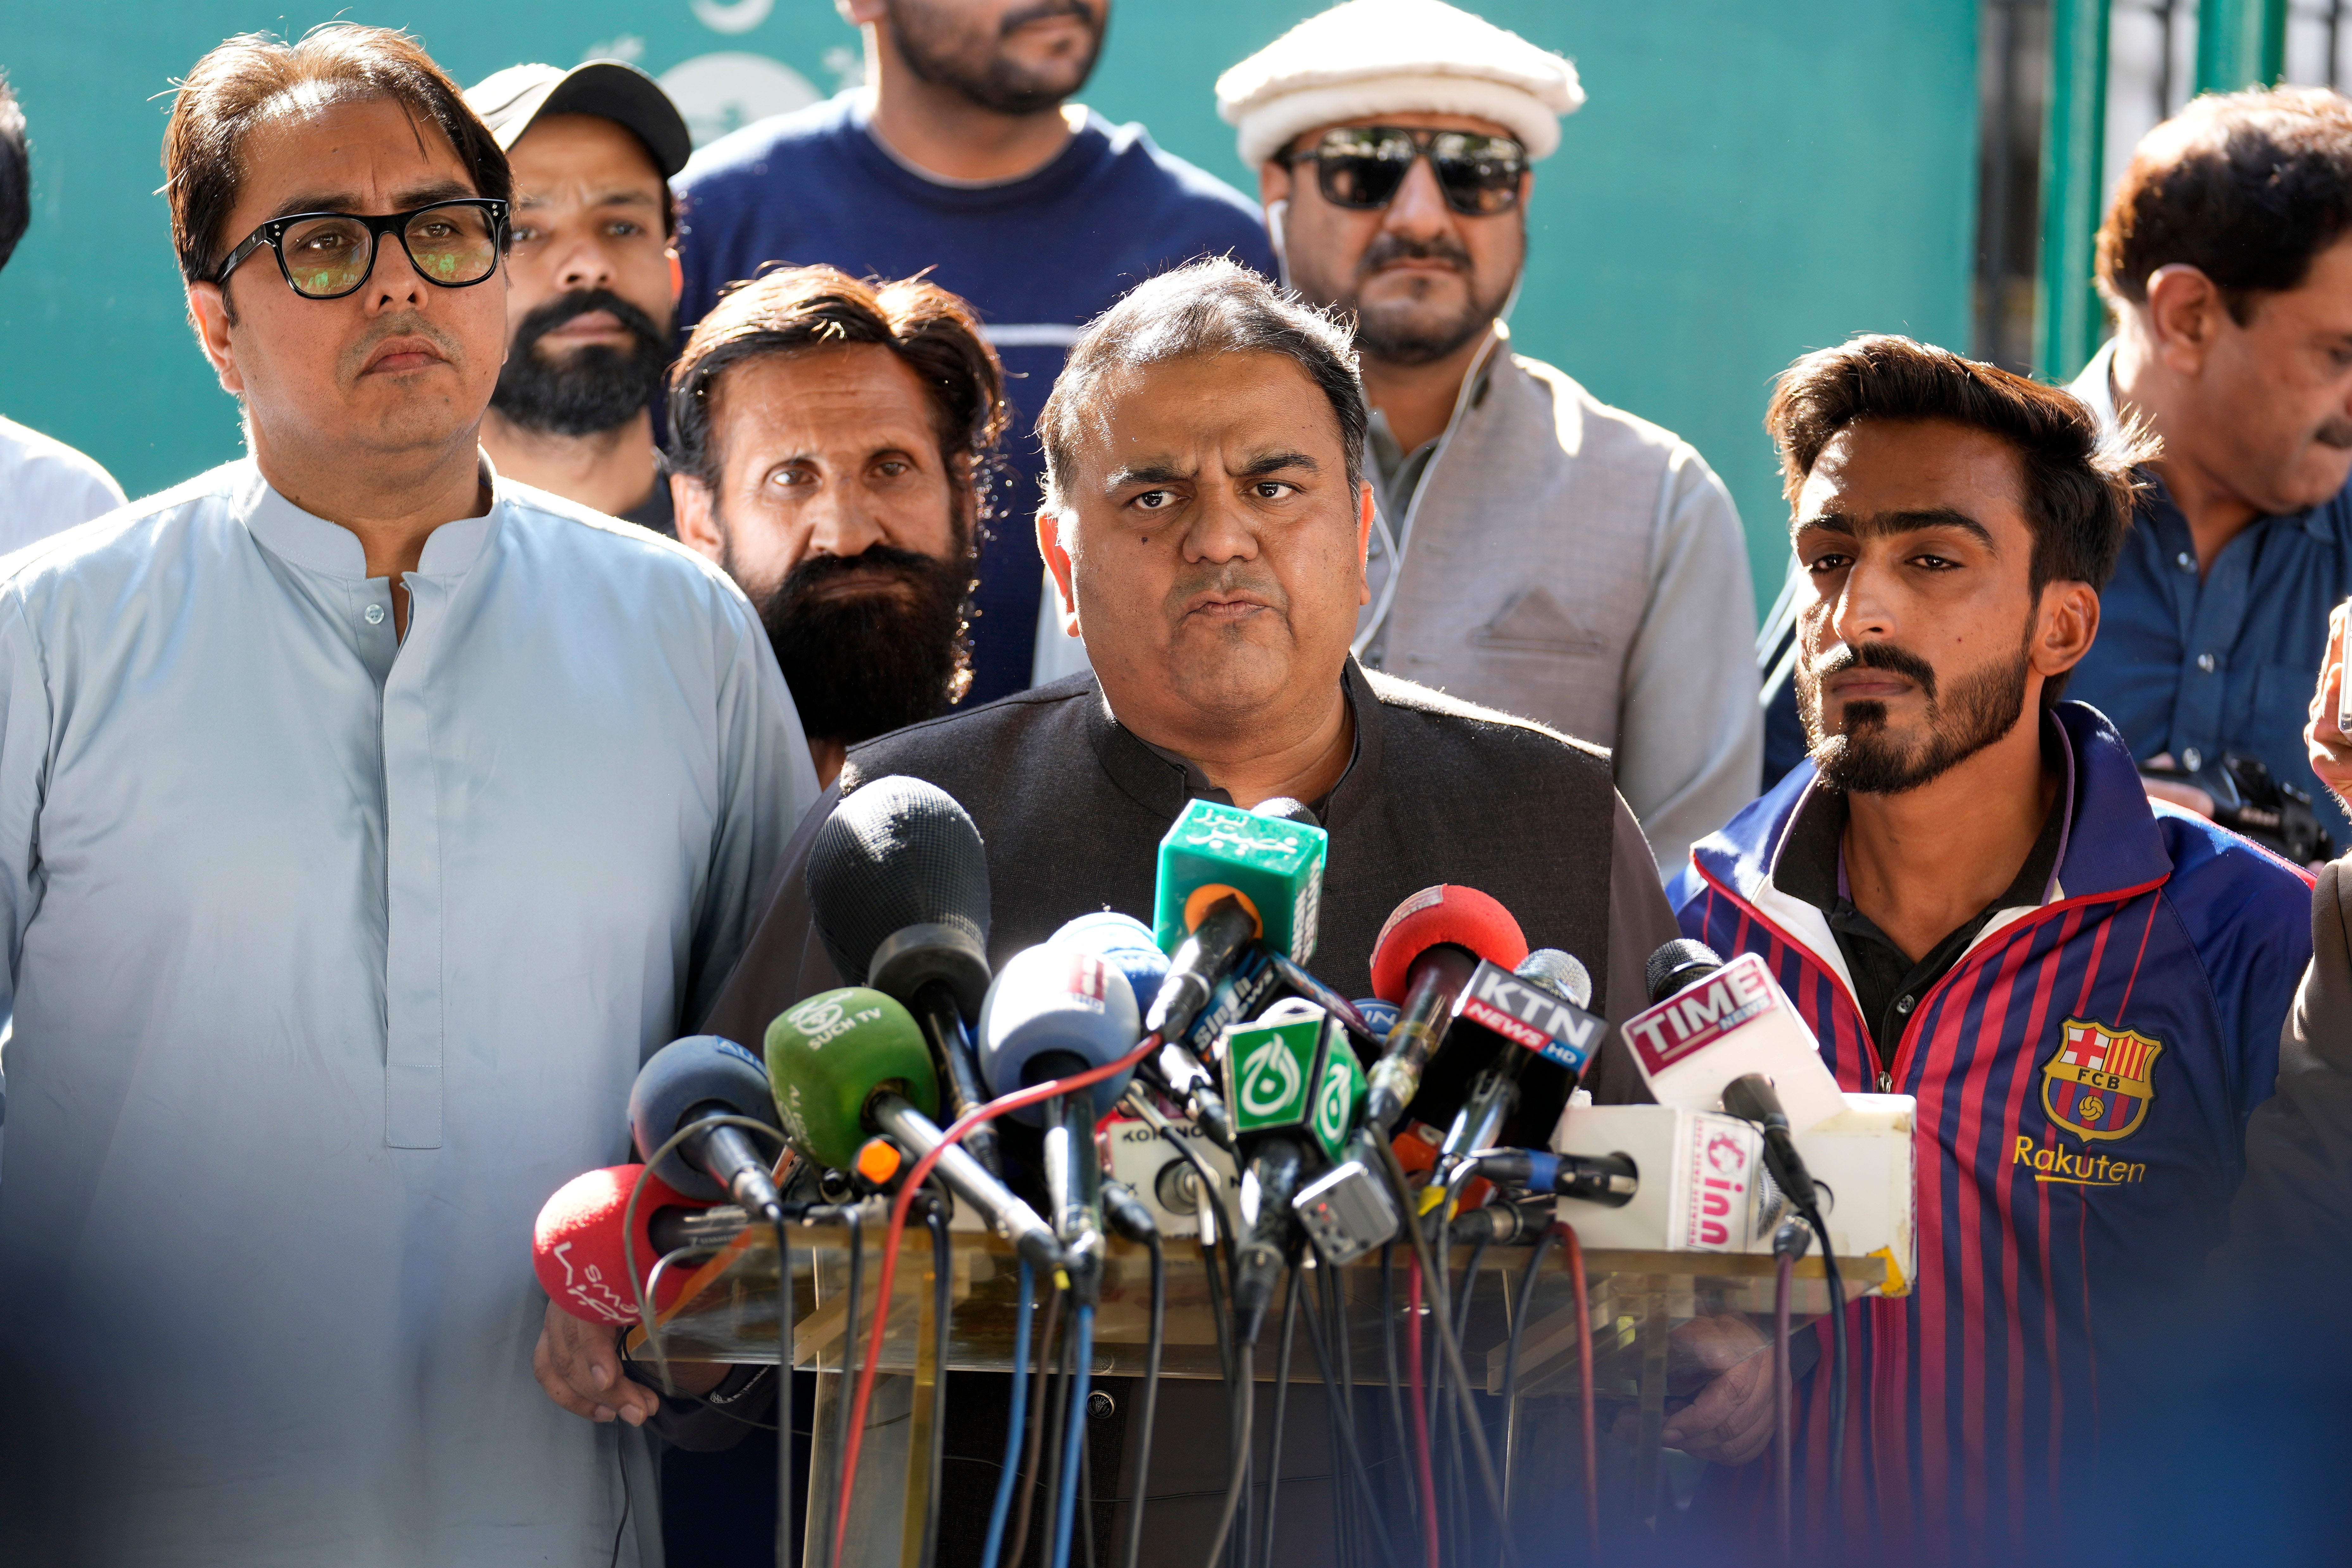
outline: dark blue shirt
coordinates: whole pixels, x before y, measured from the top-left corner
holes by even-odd
[[[2126,535],[2116,570],[2101,597],[2101,619],[2095,645],[2074,672],[2065,693],[2105,712],[2140,761],[2166,752],[2192,770],[2232,752],[2262,760],[2276,779],[2313,795],[2315,811],[2342,847],[2352,842],[2352,826],[2332,795],[2314,779],[2302,733],[2323,658],[2331,607],[2352,595],[2352,487],[2308,512],[2259,519],[2224,546],[2201,581],[2188,521],[2159,482],[2155,482]]]
[[[699,150],[680,176],[681,335],[709,310],[726,283],[753,276],[765,262],[828,263],[858,277],[903,278],[924,270],[975,307],[1004,363],[1012,416],[1003,471],[992,488],[992,522],[982,543],[973,637],[974,682],[967,705],[996,699],[1029,685],[1044,570],[1033,536],[1044,464],[1033,423],[1078,330],[1140,280],[1202,256],[1227,254],[1271,277],[1276,267],[1256,206],[1222,181],[1156,147],[1139,124],[1115,126],[1089,112],[1084,129],[1042,170],[1016,180],[978,185],[945,183],[919,174],[885,151],[870,132],[857,94],[846,94],[798,112],[749,125]]]

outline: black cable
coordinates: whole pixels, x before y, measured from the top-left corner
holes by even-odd
[[[1458,1340],[1452,1326],[1448,1283],[1431,1255],[1429,1240],[1419,1225],[1409,1222],[1402,1227],[1412,1239],[1435,1319],[1436,1337],[1444,1363],[1451,1372],[1457,1403],[1461,1405],[1489,1508],[1498,1519],[1502,1512],[1500,1487],[1482,1425],[1478,1421]],[[1408,1215],[1413,1212],[1414,1196],[1391,1145],[1373,1139],[1393,1195]],[[1516,1552],[1506,1539],[1505,1561],[1516,1561]]]
[[[1466,1328],[1480,1269],[1494,1237],[1489,1234],[1481,1236],[1475,1245],[1465,1270],[1465,1276],[1456,1311],[1455,1321]]]
[[[1228,1403],[1229,1424],[1238,1418],[1236,1400],[1245,1405],[1249,1394],[1245,1388],[1237,1395],[1236,1389],[1243,1382],[1239,1369],[1244,1364],[1233,1334],[1223,1276],[1216,1255],[1220,1250],[1231,1253],[1230,1242],[1222,1239],[1215,1247],[1202,1245],[1210,1313],[1217,1342]],[[1242,1454],[1243,1472],[1246,1485],[1248,1454],[1245,1448]],[[1243,1531],[1242,1539],[1246,1542],[1246,1530]],[[1212,1552],[1210,1561],[1213,1565],[1215,1554]]]
[[[1149,1489],[1150,1466],[1165,1331],[1166,1285],[1164,1244],[1156,1231],[1145,1238],[1150,1256],[1150,1301],[1146,1364],[1139,1418],[1139,1431],[1136,1468],[1137,1492],[1130,1508],[1122,1568],[1138,1568],[1143,1518]]]
[[[777,1568],[792,1568],[794,1509],[792,1484],[793,1447],[791,1427],[793,1364],[793,1289],[787,1225],[780,1215],[774,1226],[778,1254],[779,1296],[779,1379],[777,1430],[779,1434],[778,1495],[775,1552]]]
[[[1433,1436],[1435,1476],[1439,1493],[1444,1500],[1442,1529],[1448,1562],[1466,1562],[1461,1537],[1469,1510],[1461,1463],[1462,1431],[1459,1413],[1453,1401],[1445,1398],[1446,1364],[1442,1357],[1430,1368],[1428,1428]],[[1450,1276],[1453,1240],[1450,1214],[1443,1205],[1428,1217],[1436,1233],[1431,1247],[1443,1271],[1434,1289],[1445,1291]]]
[[[1046,1384],[1046,1405],[1041,1408],[1041,1415],[1050,1415],[1044,1447],[1042,1514],[1046,1532],[1041,1542],[1041,1560],[1048,1568],[1055,1568],[1053,1558],[1063,1474],[1062,1458],[1066,1451],[1066,1421],[1082,1418],[1082,1413],[1069,1409],[1077,1381],[1072,1372],[1073,1352],[1077,1336],[1075,1331],[1064,1337],[1055,1356],[1054,1378]]]
[[[1254,1389],[1253,1347],[1244,1342],[1236,1347],[1239,1377],[1229,1382],[1229,1389],[1237,1390],[1233,1398],[1232,1461],[1223,1505],[1210,1549],[1204,1558],[1205,1568],[1215,1568],[1224,1552],[1236,1511],[1247,1485],[1252,1433],[1251,1426]]]
[[[1201,1242],[1199,1247],[1203,1259],[1205,1286],[1209,1300],[1209,1310],[1220,1359],[1221,1374],[1229,1384],[1234,1377],[1234,1365],[1232,1330],[1218,1254],[1222,1244]]]
[[[838,1507],[843,1466],[847,1453],[853,1401],[852,1389],[859,1324],[862,1285],[862,1218],[855,1206],[843,1209],[848,1266],[841,1370],[842,1383],[837,1401],[834,1454],[825,1495]],[[823,1561],[829,1568],[834,1568],[833,1542],[840,1537],[842,1525],[837,1521],[834,1529],[825,1531]]]
[[[1191,1167],[1215,1219],[1221,1237],[1230,1231],[1230,1215],[1220,1194],[1220,1180],[1186,1139],[1177,1135],[1172,1126],[1162,1117],[1151,1124],[1159,1134]]]
[[[1011,1535],[1004,1556],[1000,1560],[1004,1568],[1018,1568],[1024,1560],[1031,1514],[1036,1492],[1041,1441],[1046,1426],[1045,1406],[1049,1373],[1057,1348],[1056,1336],[1065,1294],[1056,1288],[1048,1294],[1045,1321],[1040,1331],[1033,1376],[1029,1433],[1023,1469],[1028,1479],[1016,1483],[1016,1501]]]
[[[944,1476],[949,1358],[950,1348],[950,1321],[951,1310],[952,1253],[944,1205],[935,1203],[927,1217],[933,1243],[934,1384],[928,1470],[929,1479],[921,1561],[926,1563],[936,1563]]]
[[[1318,1347],[1315,1325],[1328,1310],[1330,1286],[1335,1270],[1318,1262],[1313,1270],[1312,1289],[1305,1303],[1305,1311],[1310,1325],[1309,1338],[1335,1428],[1350,1415],[1339,1407],[1336,1376],[1327,1363],[1327,1352]],[[1335,1452],[1329,1490],[1335,1557],[1339,1568],[1354,1568],[1359,1557],[1355,1546],[1355,1494],[1352,1486],[1341,1482],[1340,1465],[1346,1457],[1344,1449]]]
[[[1505,1510],[1499,1524],[1507,1535],[1516,1457],[1517,1413],[1518,1401],[1517,1369],[1523,1331],[1531,1309],[1536,1282],[1548,1254],[1558,1244],[1559,1232],[1549,1226],[1538,1239],[1522,1280],[1507,1340],[1503,1384],[1506,1402],[1506,1448],[1503,1479]]]
[[[1272,1568],[1279,1489],[1283,1473],[1283,1445],[1294,1343],[1300,1303],[1299,1277],[1302,1270],[1296,1262],[1287,1270],[1282,1331],[1278,1348],[1274,1411],[1270,1437],[1269,1472],[1265,1489],[1259,1563],[1265,1568]]]
[[[1773,1419],[1772,1460],[1776,1540],[1781,1563],[1793,1563],[1793,1521],[1791,1462],[1794,1457],[1790,1421],[1790,1302],[1795,1252],[1792,1247],[1783,1247],[1776,1237],[1776,1275],[1773,1303]],[[1783,1235],[1794,1227],[1784,1225]]]
[[[1360,1454],[1357,1451],[1352,1428],[1355,1417],[1354,1391],[1349,1349],[1345,1325],[1344,1290],[1338,1269],[1319,1267],[1316,1271],[1328,1320],[1338,1326],[1336,1352],[1338,1389],[1326,1391],[1349,1430],[1346,1447],[1355,1465],[1360,1469]],[[1360,1563],[1359,1501],[1349,1488],[1334,1488],[1335,1500],[1339,1502],[1339,1547],[1343,1565]],[[1311,1298],[1308,1303],[1311,1333],[1317,1301]]]
[[[625,1454],[617,1443],[615,1452],[617,1468],[621,1482],[624,1499],[624,1508],[616,1528],[613,1544],[609,1568],[617,1568],[620,1549],[630,1520],[633,1500],[628,1481]]]
[[[1341,1402],[1333,1369],[1334,1361],[1322,1330],[1323,1314],[1310,1300],[1305,1310],[1309,1346],[1324,1379],[1347,1467],[1347,1473],[1368,1510],[1374,1536],[1389,1568],[1399,1568],[1394,1548],[1361,1454],[1351,1402]],[[1343,1304],[1333,1303],[1330,1321],[1344,1346],[1345,1324]],[[1331,1273],[1335,1294],[1337,1287],[1336,1271],[1318,1269],[1318,1274]]]
[[[1820,1241],[1828,1289],[1833,1357],[1830,1385],[1829,1474],[1825,1489],[1828,1507],[1828,1528],[1833,1541],[1842,1530],[1843,1458],[1848,1391],[1849,1351],[1843,1282],[1827,1228],[1815,1204],[1803,1212]]]
[[[1393,1241],[1383,1244],[1381,1249],[1381,1310],[1387,1402],[1394,1447],[1392,1451],[1402,1463],[1412,1450],[1404,1419],[1396,1340],[1396,1312],[1392,1272]],[[1403,1489],[1407,1499],[1406,1520],[1408,1527],[1417,1531],[1420,1503],[1417,1487],[1409,1485]]]

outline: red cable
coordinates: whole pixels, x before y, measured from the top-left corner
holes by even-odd
[[[1132,1068],[1161,1043],[1159,1033],[1149,1034],[1127,1057],[1084,1072],[1010,1093],[971,1110],[948,1128],[940,1144],[915,1163],[896,1194],[886,1236],[874,1319],[856,1390],[837,1500],[831,1561],[839,1564],[864,1427],[887,1320],[898,1246],[913,1198],[945,1150],[957,1144],[971,1130],[1004,1113],[1080,1089]]]
[[[1553,1228],[1560,1238],[1573,1293],[1579,1358],[1582,1489],[1591,1562],[1601,1562],[1601,1536],[1598,1509],[1597,1442],[1594,1378],[1594,1351],[1587,1277],[1583,1255],[1575,1229],[1565,1222],[1555,1222]]]
[[[1408,1305],[1412,1324],[1406,1353],[1412,1396],[1412,1424],[1418,1483],[1423,1496],[1422,1518],[1426,1568],[1441,1568],[1436,1502],[1423,1394],[1422,1340],[1422,1272],[1417,1267],[1409,1270]]]

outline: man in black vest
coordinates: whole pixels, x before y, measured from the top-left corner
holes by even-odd
[[[705,1027],[750,1043],[791,1003],[841,983],[812,923],[803,879],[810,841],[840,796],[887,774],[934,782],[969,810],[986,843],[992,900],[989,957],[997,965],[1087,910],[1151,911],[1157,842],[1195,796],[1251,806],[1278,795],[1307,802],[1331,835],[1314,973],[1351,997],[1370,994],[1369,957],[1380,926],[1402,899],[1441,881],[1478,887],[1513,911],[1530,942],[1576,952],[1594,975],[1593,1007],[1614,1024],[1643,1006],[1643,964],[1676,932],[1641,829],[1613,788],[1608,754],[1538,726],[1360,668],[1349,658],[1373,498],[1361,474],[1367,406],[1346,330],[1229,261],[1204,261],[1145,283],[1090,325],[1075,347],[1039,421],[1049,471],[1037,534],[1066,627],[1082,637],[1094,670],[860,744],[786,851],[764,919]],[[1213,1384],[1164,1384],[1150,1478],[1150,1561],[1198,1563],[1207,1548],[1223,1488],[1223,1408]],[[996,1396],[950,1398],[950,1451],[986,1461],[950,1467],[950,1505],[986,1510],[1007,1401]],[[1284,1458],[1286,1513],[1320,1520],[1328,1473],[1318,1390],[1297,1390]],[[1645,1098],[1613,1032],[1586,1080],[1599,1098]],[[1545,1104],[1529,1092],[1521,1130],[1541,1142],[1561,1107],[1557,1089]],[[1133,1447],[1097,1428],[1096,1472],[1132,1467]],[[977,1540],[942,1542],[942,1563],[977,1557]],[[1133,1497],[1137,1478],[1124,1474],[1105,1494]],[[986,1481],[973,1497],[956,1490],[965,1471]]]
[[[1078,914],[1105,908],[1150,914],[1158,841],[1194,796],[1252,806],[1277,795],[1308,802],[1330,834],[1319,943],[1309,968],[1349,996],[1370,994],[1369,956],[1381,924],[1404,897],[1442,881],[1490,892],[1517,916],[1530,942],[1576,952],[1594,974],[1594,1005],[1613,1022],[1643,1006],[1642,966],[1654,947],[1676,934],[1641,831],[1612,786],[1607,753],[1531,723],[1360,668],[1349,657],[1372,500],[1361,469],[1367,409],[1345,330],[1233,263],[1213,259],[1150,280],[1094,322],[1076,343],[1039,421],[1049,474],[1037,534],[1066,626],[1083,637],[1094,670],[858,745],[788,850],[762,922],[707,1026],[751,1042],[793,1001],[840,983],[812,925],[803,880],[808,844],[836,800],[870,778],[906,773],[933,782],[966,806],[986,841],[993,900],[989,956],[998,964]],[[1596,1094],[1625,1082],[1631,1066],[1602,1060]]]

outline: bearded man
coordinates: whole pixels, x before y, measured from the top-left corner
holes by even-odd
[[[971,681],[967,632],[975,530],[984,514],[990,451],[1004,420],[1001,369],[968,305],[922,278],[881,284],[857,281],[827,266],[779,269],[728,293],[698,326],[675,369],[669,409],[678,538],[723,567],[758,607],[801,714],[821,784],[831,784],[850,745],[936,715],[962,694]]]
[[[1115,124],[1075,101],[1102,54],[1111,0],[835,0],[839,15],[864,33],[866,86],[795,113],[750,124],[699,149],[677,184],[683,205],[681,322],[697,323],[727,288],[779,258],[838,266],[856,277],[929,277],[974,307],[1017,387],[1042,400],[1084,324],[1139,281],[1201,255],[1230,255],[1270,276],[1274,259],[1248,200],[1205,171],[1156,147],[1141,124]],[[1026,523],[977,540],[970,700],[983,703],[1064,674],[1084,657],[1061,631]],[[1020,441],[989,483],[1003,516],[1033,515],[1044,467],[1037,447]]]
[[[681,170],[692,149],[689,131],[674,105],[652,78],[622,62],[597,59],[566,71],[539,63],[498,70],[466,94],[509,157],[515,181],[508,300],[509,344],[481,431],[481,443],[502,474],[664,534],[674,534],[670,493],[653,433],[650,407],[669,363],[677,285],[674,200],[666,181]]]
[[[2145,1337],[2165,1301],[2181,1298],[2221,1234],[2243,1169],[2245,1123],[2276,1079],[2281,1026],[2311,950],[2305,875],[2205,818],[2147,797],[2126,742],[2095,709],[2058,697],[2099,632],[2100,599],[2136,500],[2135,454],[2104,442],[2097,416],[2069,394],[1897,337],[1866,337],[1801,359],[1781,379],[1767,421],[1780,450],[1802,584],[1796,675],[1811,759],[1696,848],[1675,896],[1683,930],[1725,954],[1761,953],[1803,1014],[1843,1088],[1916,1097],[1918,1276],[1906,1294],[1853,1303],[1841,1518],[1824,1519],[1831,1378],[1819,1367],[1797,1389],[1795,1452],[1816,1538],[1932,1551],[1935,1561],[2017,1561],[2061,1516],[2061,1489],[2085,1479],[2137,1394],[2168,1369]],[[1729,1466],[1764,1452],[1772,1419],[1769,1356],[1726,1372],[1667,1425],[1668,1444]],[[1760,1464],[1709,1480],[1763,1510],[1772,1481]]]
[[[1237,127],[1241,162],[1256,170],[1268,227],[1289,282],[1311,303],[1350,313],[1371,417],[1367,450],[1378,503],[1368,572],[1373,597],[1360,616],[1352,651],[1366,664],[1611,749],[1615,780],[1665,872],[1684,865],[1690,844],[1754,797],[1762,743],[1753,651],[1755,612],[1743,536],[1728,492],[1696,450],[1671,432],[1602,403],[1561,370],[1514,351],[1505,321],[1525,270],[1534,163],[1552,153],[1584,92],[1570,61],[1442,0],[1350,0],[1307,20],[1225,73],[1217,83],[1219,113]]]

